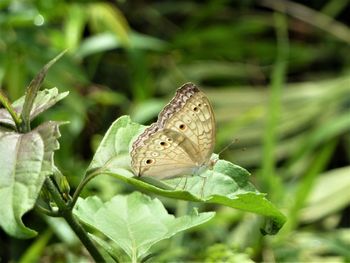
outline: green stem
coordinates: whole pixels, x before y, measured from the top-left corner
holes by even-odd
[[[21,120],[20,118],[12,106],[10,102],[6,96],[0,91],[0,103],[4,106],[11,116],[16,126],[16,128],[18,131],[21,124]]]
[[[89,237],[87,233],[77,220],[75,218],[72,212],[72,207],[66,205],[66,204],[60,193],[53,182],[49,176],[45,181],[45,185],[52,196],[56,204],[57,205],[62,216],[67,222],[72,229],[89,252],[96,262],[104,262],[104,259],[92,241]]]
[[[187,214],[187,213],[189,209],[189,202],[181,200],[178,200],[176,204],[176,217],[181,217]],[[181,244],[182,246],[184,236],[184,232],[181,232],[172,238],[172,243],[170,244],[174,247],[172,248],[181,247]]]
[[[77,201],[78,197],[79,197],[81,192],[86,184],[92,179],[99,174],[99,173],[95,171],[85,176],[84,178],[79,184],[73,195],[73,196],[69,203],[69,207],[72,209]]]

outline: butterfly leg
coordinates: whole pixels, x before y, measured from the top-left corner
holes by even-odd
[[[178,188],[181,183],[183,179],[183,177],[181,177],[179,181],[176,185],[174,189],[175,190]],[[187,177],[186,175],[184,185],[182,186],[182,190],[185,190],[187,183]]]
[[[181,183],[183,178],[181,176],[180,179],[176,185],[173,190],[176,190],[179,186]]]
[[[203,183],[201,189],[201,200],[204,196],[204,188],[207,181],[207,177],[202,177],[203,179]]]
[[[185,176],[185,182],[183,186],[183,189],[181,190],[185,190],[187,185],[187,176]]]

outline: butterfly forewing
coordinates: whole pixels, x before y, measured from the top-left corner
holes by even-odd
[[[171,116],[165,123],[165,128],[173,130],[181,134],[184,134],[187,139],[191,142],[184,145],[183,146],[193,161],[199,166],[207,162],[210,158],[212,154],[215,142],[215,122],[213,112],[210,104],[205,94],[198,90],[191,98],[187,100],[181,110]],[[186,147],[188,146],[194,146],[192,147]]]
[[[178,89],[175,96],[165,108],[160,113],[158,117],[158,121],[154,123],[148,128],[137,138],[133,144],[131,153],[132,161],[131,165],[135,173],[140,176],[153,176],[160,179],[165,178],[169,178],[193,173],[200,167],[207,165],[214,148],[215,140],[215,121],[213,111],[209,101],[205,95],[194,84],[188,83]]]

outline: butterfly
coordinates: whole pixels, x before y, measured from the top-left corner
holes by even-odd
[[[131,155],[131,165],[132,169],[137,176],[146,176],[153,177],[157,179],[164,179],[173,178],[181,176],[199,174],[206,170],[214,165],[215,161],[211,159],[215,143],[215,119],[212,107],[206,95],[201,91],[192,83],[186,83],[178,89],[174,97],[164,108],[159,114],[157,122],[153,123],[140,134],[132,144]]]

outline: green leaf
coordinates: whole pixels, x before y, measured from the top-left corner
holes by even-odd
[[[41,113],[48,109],[67,96],[69,92],[59,93],[57,88],[53,88],[51,89],[46,89],[38,92],[33,105],[30,115],[30,120],[32,120]],[[6,109],[0,109],[0,124],[4,124],[10,126],[15,127],[15,124],[11,116]],[[15,110],[19,115],[22,110],[23,105],[25,97],[23,96],[15,101],[12,105]]]
[[[134,175],[130,172],[127,171],[131,168],[130,167],[129,144],[132,139],[136,134],[140,133],[143,129],[140,125],[136,123],[132,123],[128,116],[123,116],[114,122],[107,132],[100,144],[87,170],[89,172],[100,168],[107,169],[108,171],[117,173],[120,172],[126,174],[130,177]]]
[[[135,262],[135,259],[140,259],[146,255],[151,246],[160,241],[169,238],[179,232],[206,222],[214,216],[215,212],[197,213],[176,218],[167,212],[162,203],[157,199],[153,199],[138,192],[125,196],[115,196],[109,201],[104,203],[96,196],[78,200],[77,204],[74,211],[75,215],[86,224],[98,230],[123,249],[128,256]],[[111,248],[107,251],[111,254]]]
[[[142,190],[144,190],[164,196],[177,199],[223,205],[242,210],[259,214],[267,217],[266,225],[262,233],[271,234],[276,234],[286,221],[285,216],[270,202],[265,198],[265,194],[259,193],[249,181],[249,174],[245,169],[224,160],[219,160],[215,165],[213,170],[208,170],[200,176],[194,176],[161,181],[146,177],[138,179],[132,172],[130,166],[130,158],[129,149],[136,136],[145,128],[140,125],[131,121],[128,116],[123,116],[114,122],[107,132],[98,149],[88,169],[87,174],[109,174]],[[202,177],[206,177],[205,181]]]
[[[10,132],[0,129],[0,201],[0,226],[9,234],[18,238],[27,238],[35,236],[36,232],[26,227],[20,218],[28,211],[33,208],[41,188],[46,176],[52,174],[54,168],[53,159],[54,150],[59,148],[57,139],[60,135],[58,129],[59,123],[53,122],[48,122],[39,126],[31,132],[24,134],[14,132]]]
[[[34,78],[30,83],[26,90],[26,92],[22,109],[21,114],[22,123],[21,124],[23,130],[25,131],[29,131],[30,129],[31,114],[33,106],[39,90],[45,78],[47,72],[49,68],[61,58],[66,51],[63,51],[58,55],[47,63]]]

